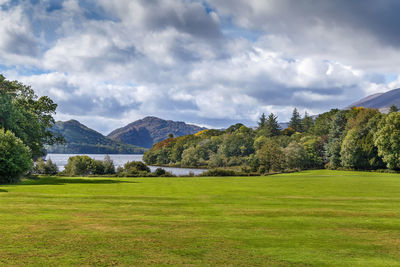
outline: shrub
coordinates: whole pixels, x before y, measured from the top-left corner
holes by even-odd
[[[96,168],[95,164],[96,166],[95,160],[94,160],[88,156],[74,156],[69,158],[67,165],[65,167],[65,173],[69,175],[86,175],[93,174],[93,173]]]
[[[101,175],[105,174],[105,170],[104,166],[103,161],[99,160],[94,160],[93,163],[92,171],[91,173],[95,175]]]
[[[59,172],[58,166],[54,163],[53,163],[51,159],[49,159],[45,162],[41,159],[43,158],[39,158],[36,162],[35,166],[34,167],[34,173],[38,174],[55,175]]]
[[[149,176],[150,172],[151,172],[149,167],[145,164],[143,162],[137,161],[133,161],[131,162],[126,162],[128,163],[124,164],[124,167],[118,168],[118,176],[133,177]]]
[[[173,177],[174,175],[172,173],[168,172],[164,169],[160,168],[157,168],[152,174],[159,177]]]
[[[0,183],[13,183],[18,181],[20,177],[28,172],[32,167],[31,153],[29,148],[18,138],[10,131],[5,131],[4,129],[0,129]]]

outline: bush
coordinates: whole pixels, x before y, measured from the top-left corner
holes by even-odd
[[[118,176],[133,177],[142,177],[149,176],[150,172],[151,172],[149,167],[145,164],[143,162],[137,161],[133,161],[131,162],[127,162],[124,166],[123,168],[118,168]]]
[[[5,131],[4,129],[0,129],[0,184],[11,183],[17,182],[21,176],[27,173],[32,167],[31,153],[29,148],[23,144],[23,142],[18,138],[10,131]]]
[[[152,174],[158,177],[173,177],[174,175],[172,173],[168,172],[164,169],[160,168],[157,168]]]
[[[58,166],[54,163],[53,163],[51,159],[49,159],[45,162],[41,159],[43,158],[39,158],[36,162],[35,166],[34,167],[34,173],[38,174],[55,175],[59,172]]]
[[[87,156],[78,156],[70,157],[64,171],[65,174],[70,175],[100,175],[115,174],[115,167],[113,162],[110,157],[106,155],[103,161],[99,160],[95,160]]]
[[[154,175],[159,176],[165,175],[167,173],[164,169],[160,168],[157,168],[153,173]]]
[[[93,161],[92,174],[97,175],[101,175],[105,174],[105,170],[104,166],[103,161],[99,160],[95,160]]]
[[[74,156],[69,158],[67,165],[65,167],[65,173],[69,175],[86,175],[93,174],[96,169],[96,165],[95,160],[94,160],[88,156]]]

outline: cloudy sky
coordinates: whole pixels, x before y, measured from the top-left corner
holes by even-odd
[[[240,121],[250,126],[255,125],[260,114],[273,112],[279,116],[280,121],[287,121],[293,108],[314,114],[345,106],[367,95],[400,87],[400,1],[396,0],[214,0],[206,1],[187,0],[28,0],[24,1],[0,0],[0,72],[9,79],[17,79],[33,87],[38,95],[48,95],[60,105],[55,119],[64,120],[73,118],[105,134],[116,128],[148,115],[213,127],[225,127]]]

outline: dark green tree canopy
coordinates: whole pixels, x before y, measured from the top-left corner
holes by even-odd
[[[265,127],[266,121],[266,117],[264,113],[263,112],[259,119],[258,125],[258,129],[261,129]]]
[[[265,124],[265,127],[269,133],[271,137],[276,136],[281,134],[280,129],[280,127],[278,123],[277,116],[272,113],[268,116],[268,117]]]
[[[314,122],[313,118],[311,116],[310,117],[306,111],[302,120],[302,129],[304,132],[308,132],[311,128],[313,126]]]
[[[17,137],[10,131],[5,131],[4,129],[0,129],[0,184],[7,183],[13,183],[18,181],[21,175],[25,174],[29,171],[32,166],[32,163],[30,149]]]
[[[52,144],[63,139],[58,136],[54,136],[50,129],[55,123],[53,116],[55,113],[57,106],[49,97],[45,96],[38,98],[35,94],[31,87],[16,81],[7,81],[4,76],[0,75],[0,127],[11,131],[27,145],[31,150],[32,155],[34,159],[44,155],[44,144]]]
[[[289,127],[293,128],[296,132],[302,132],[302,119],[297,109],[298,108],[294,108],[291,119],[289,123]]]
[[[390,107],[389,112],[389,113],[396,112],[400,111],[399,110],[399,108],[394,104]]]

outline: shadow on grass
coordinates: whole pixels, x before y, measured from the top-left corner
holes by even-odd
[[[70,178],[50,177],[38,177],[40,178],[28,179],[18,184],[21,185],[54,185],[75,184],[110,184],[131,183],[139,183],[135,181],[124,181],[107,179],[85,178]]]
[[[8,192],[8,191],[4,189],[0,189],[0,193],[3,192]]]

